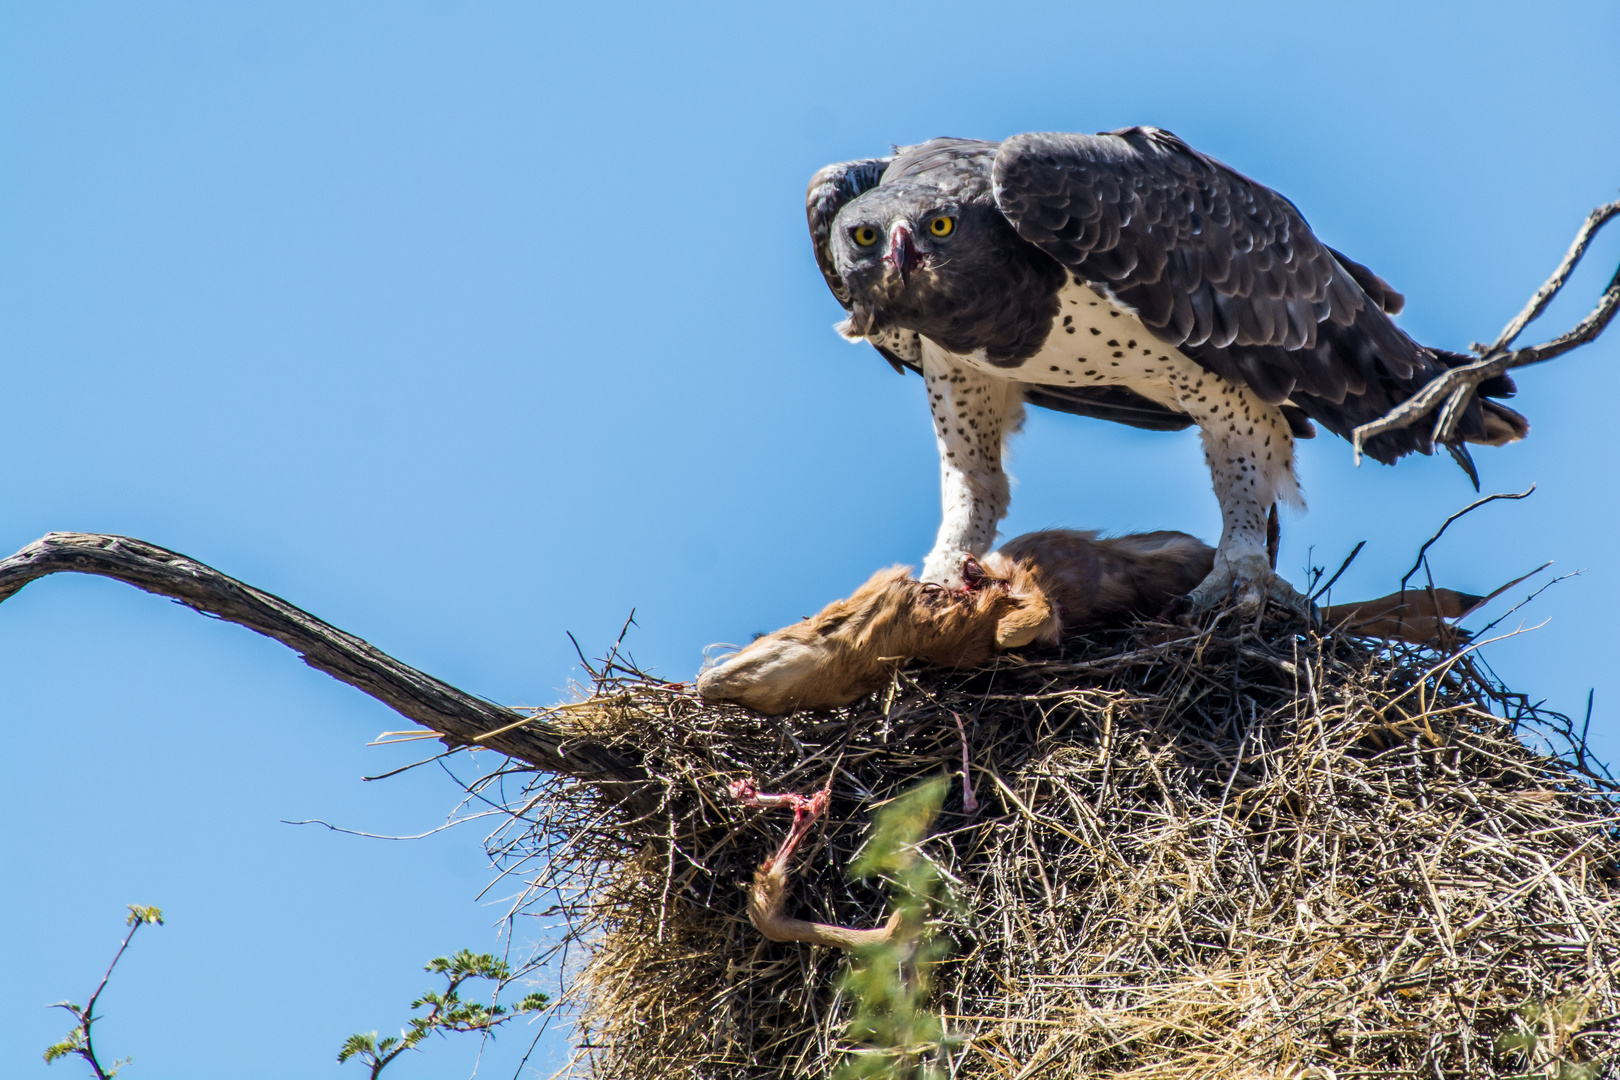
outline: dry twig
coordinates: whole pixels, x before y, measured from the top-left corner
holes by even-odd
[[[1378,434],[1413,424],[1440,407],[1431,434],[1432,443],[1445,444],[1454,440],[1456,426],[1478,386],[1486,380],[1514,369],[1549,360],[1597,338],[1620,309],[1620,267],[1612,278],[1592,311],[1566,333],[1540,345],[1513,349],[1512,344],[1533,319],[1539,317],[1568,280],[1596,233],[1610,220],[1620,214],[1620,199],[1592,210],[1558,268],[1489,347],[1475,342],[1472,348],[1482,356],[1479,360],[1446,371],[1380,419],[1359,426],[1351,433],[1356,464],[1360,463],[1363,444]]]

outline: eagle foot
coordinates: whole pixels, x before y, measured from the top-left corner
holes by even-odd
[[[1214,568],[1186,598],[1192,612],[1211,611],[1233,603],[1245,615],[1257,615],[1268,602],[1311,623],[1317,620],[1317,610],[1311,600],[1278,575],[1264,555],[1250,555],[1229,559],[1217,554]]]
[[[946,589],[959,590],[970,585],[968,577],[971,572],[968,568],[969,564],[977,565],[977,558],[971,551],[955,548],[946,548],[932,550],[926,558],[917,579],[925,583],[937,584]]]

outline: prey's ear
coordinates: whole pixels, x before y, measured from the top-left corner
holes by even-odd
[[[983,557],[983,565],[971,557],[964,562],[963,575],[970,589],[993,581],[1005,587],[1007,594],[997,602],[1002,609],[996,624],[996,644],[1001,649],[1017,648],[1037,640],[1054,645],[1060,639],[1061,619],[1031,565],[1014,561],[999,552]]]
[[[999,619],[996,628],[996,642],[998,647],[1004,649],[1017,648],[1038,640],[1047,644],[1055,644],[1059,637],[1059,619],[1044,596],[1038,594],[1019,599],[1017,606]]]

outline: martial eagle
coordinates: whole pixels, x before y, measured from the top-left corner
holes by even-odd
[[[1470,358],[1418,345],[1391,321],[1404,299],[1374,272],[1317,240],[1292,202],[1159,129],[1138,126],[1100,135],[1031,133],[996,143],[945,137],[819,170],[807,189],[807,212],[817,263],[848,317],[838,328],[847,338],[871,342],[898,371],[916,370],[925,380],[941,461],[943,519],[922,579],[957,586],[964,557],[986,552],[1009,503],[1008,481],[1001,465],[1003,442],[1019,425],[1025,403],[1162,431],[1198,424],[1224,523],[1213,570],[1189,596],[1201,608],[1221,603],[1236,590],[1250,604],[1267,595],[1299,610],[1308,605],[1271,567],[1267,554],[1268,520],[1279,500],[1302,506],[1294,469],[1294,439],[1313,436],[1312,419],[1341,436],[1389,411],[1436,375]],[[1525,436],[1525,418],[1488,397],[1511,397],[1513,382],[1502,375],[1481,385],[1448,450],[1473,474],[1465,443],[1500,445]],[[1407,427],[1369,439],[1365,452],[1386,464],[1411,451],[1432,452],[1425,432]]]

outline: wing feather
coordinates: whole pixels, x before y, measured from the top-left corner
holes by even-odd
[[[1190,326],[1166,320],[1162,304],[1151,305],[1158,318],[1147,325],[1168,335],[1176,345],[1207,340],[1213,335],[1214,294],[1247,301],[1253,317],[1235,320],[1237,345],[1284,345],[1306,333],[1298,310],[1290,321],[1290,304],[1323,300],[1334,277],[1345,272],[1287,199],[1195,151],[1166,131],[1135,127],[1106,135],[1028,134],[1009,139],[998,151],[993,174],[997,202],[1023,237],[1044,248],[1083,278],[1110,286],[1124,302],[1134,304],[1130,292],[1169,271],[1173,286],[1192,292],[1202,282],[1213,290],[1208,303],[1197,301]],[[1333,299],[1355,311],[1367,298],[1358,288],[1334,292]],[[1192,257],[1160,262],[1159,251],[1183,251]],[[1062,234],[1059,248],[1047,247]],[[1082,224],[1075,235],[1071,221]]]
[[[1140,127],[1099,135],[1032,133],[1009,138],[997,151],[992,174],[995,201],[1022,238],[1036,245],[1078,278],[1136,312],[1151,332],[1223,378],[1245,384],[1270,403],[1289,403],[1341,435],[1387,411],[1454,362],[1414,342],[1389,319],[1405,300],[1373,271],[1320,242],[1291,201],[1195,150],[1167,131]],[[1380,460],[1431,449],[1420,426],[1381,435],[1366,450]],[[1470,438],[1485,434],[1485,416],[1472,406],[1463,431]]]
[[[851,292],[836,272],[829,246],[833,220],[845,204],[878,184],[893,157],[862,159],[829,165],[818,171],[809,182],[806,194],[806,211],[816,261],[831,291],[846,310],[851,310]]]
[[[1079,386],[1075,387],[1029,384],[1023,384],[1020,389],[1026,403],[1070,414],[1112,421],[1147,430],[1176,431],[1192,426],[1193,420],[1185,414],[1168,409],[1121,386]]]

